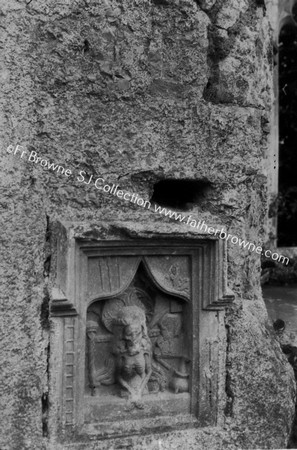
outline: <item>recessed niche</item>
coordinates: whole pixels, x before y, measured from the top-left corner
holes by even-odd
[[[154,190],[150,201],[159,205],[183,210],[189,210],[196,204],[198,204],[205,199],[211,188],[211,183],[207,181],[197,180],[180,180],[169,179],[165,180],[161,180],[154,185]]]
[[[124,417],[153,417],[166,414],[190,414],[190,379],[192,355],[191,351],[192,345],[190,308],[188,302],[183,295],[173,296],[165,292],[165,284],[160,289],[150,272],[150,265],[154,263],[149,260],[147,269],[142,260],[129,286],[113,297],[101,299],[92,303],[87,310],[86,372],[85,376],[86,414],[85,418],[86,422],[97,420],[103,421],[117,421]],[[184,293],[190,294],[189,279],[180,272],[179,264],[172,262],[168,278],[183,283]],[[125,258],[125,265],[134,264],[133,259]],[[111,260],[105,262],[101,268],[102,275],[107,263],[112,264]],[[183,264],[189,267],[189,262],[184,257]],[[116,281],[111,277],[111,283]]]
[[[51,391],[56,393],[55,399],[50,399],[55,411],[51,413],[51,427],[55,426],[62,441],[77,442],[96,438],[105,439],[153,431],[158,429],[175,430],[185,427],[214,425],[218,422],[220,400],[225,394],[224,356],[225,348],[224,308],[233,298],[226,286],[225,248],[223,241],[211,239],[160,239],[156,233],[149,239],[117,240],[98,240],[98,232],[93,231],[94,240],[76,235],[59,226],[55,270],[56,275],[51,302],[51,319],[54,323],[51,345],[51,358],[50,367],[52,384]]]

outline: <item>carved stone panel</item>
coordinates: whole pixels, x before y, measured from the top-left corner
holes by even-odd
[[[55,418],[59,432],[79,435],[84,439],[96,435],[100,437],[137,433],[147,428],[162,427],[175,429],[181,426],[196,426],[215,425],[219,419],[220,385],[224,363],[223,306],[232,299],[225,282],[223,253],[217,241],[198,240],[189,242],[150,240],[120,242],[80,240],[69,242],[67,255],[63,254],[63,266],[64,280],[58,285],[54,286],[51,311],[53,320],[57,320],[59,336],[55,336],[54,361],[62,361],[60,372],[55,373],[56,387],[61,393],[59,413]],[[61,340],[59,349],[56,343]]]
[[[87,309],[86,374],[86,397],[91,396],[96,398],[87,400],[86,420],[90,421],[96,419],[105,420],[116,420],[134,410],[138,417],[160,414],[190,412],[189,378],[191,358],[189,348],[190,338],[186,314],[187,302],[184,298],[171,295],[158,287],[141,260],[128,288],[114,296],[94,301]],[[159,277],[160,286],[168,286],[168,289],[184,291],[187,287],[189,296],[189,278],[182,277],[173,285],[170,277],[176,280],[179,273],[178,257],[174,266],[170,260],[163,258],[168,264],[161,267],[156,264],[157,258],[153,258],[150,262],[152,269]],[[117,258],[118,265],[127,263],[125,259]],[[135,261],[129,261],[133,267]],[[187,266],[185,257],[183,263]],[[96,408],[89,406],[96,404]],[[91,263],[92,272],[94,263]]]

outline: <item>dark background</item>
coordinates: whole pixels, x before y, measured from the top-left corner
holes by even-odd
[[[279,192],[278,215],[278,246],[297,246],[297,27],[291,22],[284,25],[281,29],[279,39]]]

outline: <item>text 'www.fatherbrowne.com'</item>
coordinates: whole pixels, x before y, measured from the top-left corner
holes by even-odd
[[[92,174],[87,181],[85,178],[86,173],[80,170],[80,177],[78,181],[88,184],[94,182],[96,188],[119,198],[133,203],[144,208],[155,211],[154,212],[178,221],[198,230],[198,231],[212,235],[224,240],[229,241],[233,244],[257,253],[269,258],[287,265],[289,262],[289,258],[277,253],[273,253],[269,250],[264,250],[261,246],[257,246],[251,242],[238,238],[236,235],[228,234],[223,228],[217,229],[207,226],[204,220],[197,221],[190,215],[185,215],[155,204],[152,205],[150,201],[142,199],[138,194],[132,193],[119,189],[119,185],[111,184],[113,185],[106,184],[104,179],[100,177],[94,180]]]
[[[88,176],[86,172],[81,170],[76,178],[78,182],[89,186],[93,186],[99,191],[113,195],[119,198],[155,212],[164,216],[185,224],[201,232],[209,234],[230,242],[235,245],[238,245],[242,248],[254,251],[258,254],[287,265],[289,262],[289,258],[277,253],[273,253],[269,250],[264,250],[261,246],[257,246],[250,242],[240,239],[236,235],[228,234],[223,228],[217,229],[207,226],[204,220],[197,221],[190,215],[186,216],[161,206],[154,204],[152,205],[150,201],[142,198],[137,194],[119,189],[119,185],[105,183],[105,179],[101,177],[96,178],[92,175]],[[27,150],[23,147],[19,145],[15,146],[9,145],[6,152],[16,154],[22,159],[27,159],[27,162],[39,164],[45,169],[53,171],[68,178],[75,175],[72,170],[61,165],[55,164],[40,156],[35,151],[31,151],[29,155]]]
[[[222,228],[220,229],[216,229],[212,227],[207,226],[204,220],[195,220],[191,215],[185,216],[181,214],[163,207],[158,206],[154,204],[154,212],[161,214],[168,217],[172,218],[177,221],[182,222],[191,227],[196,229],[201,232],[204,232],[211,235],[219,237],[219,238],[228,241],[229,239],[231,243],[239,245],[239,247],[253,251],[266,257],[282,263],[287,265],[289,262],[289,258],[278,254],[277,252],[273,253],[269,250],[264,250],[261,246],[257,246],[251,242],[241,239],[235,235],[229,234]]]

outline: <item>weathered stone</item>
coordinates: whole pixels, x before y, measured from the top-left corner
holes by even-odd
[[[215,426],[197,426],[196,421],[183,423],[183,415],[173,416],[170,433],[162,422],[159,432],[151,433],[152,426],[157,427],[159,419],[151,418],[151,425],[124,438],[73,443],[61,443],[53,417],[59,417],[59,392],[48,387],[60,385],[56,369],[61,362],[53,357],[53,349],[58,348],[61,330],[56,314],[71,310],[71,301],[66,305],[60,295],[50,298],[52,279],[63,270],[63,259],[58,268],[49,267],[51,258],[55,257],[57,233],[52,224],[57,220],[71,225],[61,235],[61,254],[65,253],[69,238],[119,241],[151,238],[158,233],[166,240],[209,239],[184,224],[97,189],[93,182],[86,184],[90,177],[105,179],[103,183],[119,185],[122,190],[136,193],[145,200],[151,199],[155,183],[162,179],[202,180],[211,184],[211,189],[194,204],[189,212],[194,220],[203,220],[210,226],[223,225],[232,234],[256,244],[263,242],[267,183],[264,167],[268,151],[267,132],[262,126],[271,108],[272,98],[271,48],[270,23],[264,7],[251,0],[243,2],[175,0],[75,1],[2,1],[2,62],[1,133],[3,141],[0,156],[2,166],[1,189],[3,256],[1,260],[2,283],[1,318],[1,449],[60,449],[69,448],[100,449],[129,447],[155,449],[285,448],[294,414],[294,387],[293,372],[270,330],[259,284],[260,258],[258,254],[228,242],[228,284],[235,294],[235,304],[214,322],[222,334],[218,384],[221,395],[218,407],[220,414]],[[50,162],[69,168],[73,174],[68,178],[27,159],[31,151]],[[23,157],[6,151],[8,145],[22,145],[28,153]],[[49,298],[58,302],[50,318],[47,313]],[[80,171],[84,171],[84,182],[79,180]],[[177,393],[184,399],[188,392]],[[203,312],[210,317],[214,311]]]

